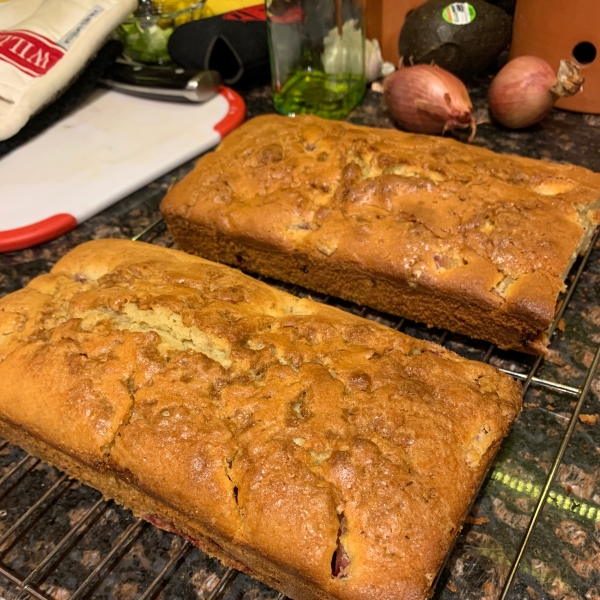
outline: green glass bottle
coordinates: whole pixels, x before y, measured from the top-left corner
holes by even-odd
[[[266,0],[267,9],[272,76],[275,110],[284,115],[313,114],[326,118],[343,119],[361,99],[366,89],[365,65],[365,37],[362,0]]]

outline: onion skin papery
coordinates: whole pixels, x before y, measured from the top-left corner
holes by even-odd
[[[573,64],[563,60],[557,75],[547,62],[540,58],[531,56],[522,56],[512,60],[501,69],[493,80],[488,93],[488,101],[491,114],[501,124],[512,129],[526,128],[539,122],[550,113],[556,101],[562,97],[567,97],[583,90],[584,81],[579,68]]]
[[[472,113],[473,108],[467,89],[457,77],[437,66],[423,64],[402,68],[388,76],[384,82],[384,93],[387,105],[393,117],[402,128],[410,132],[430,134],[441,134],[453,129],[471,127],[470,142],[475,137],[476,125]]]

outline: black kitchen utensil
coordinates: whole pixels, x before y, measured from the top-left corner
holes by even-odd
[[[266,15],[264,5],[255,6],[184,24],[175,29],[169,40],[168,51],[172,59],[179,65],[187,69],[204,70],[213,70],[219,73],[224,84],[237,87],[266,82],[270,77],[269,49],[267,36]]]

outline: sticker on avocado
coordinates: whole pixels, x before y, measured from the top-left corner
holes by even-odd
[[[476,12],[474,7],[470,4],[466,2],[455,2],[445,7],[442,12],[442,17],[447,22],[456,25],[465,25],[470,23],[476,18]]]

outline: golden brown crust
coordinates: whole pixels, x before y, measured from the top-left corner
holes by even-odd
[[[599,222],[600,176],[585,169],[502,155],[447,139],[363,127],[306,116],[292,119],[271,115],[253,119],[226,138],[217,151],[201,158],[193,171],[171,189],[160,206],[171,232],[181,248],[219,262],[225,262],[393,313],[497,343],[501,347],[540,353],[546,349],[545,331],[553,319],[558,292],[563,288],[565,275],[592,228]]]
[[[0,299],[0,423],[8,436],[160,525],[177,528],[230,565],[244,565],[252,573],[296,599],[424,598],[493,456],[520,408],[520,385],[489,366],[461,358],[437,346],[328,307],[282,293],[226,267],[176,251],[135,242],[106,240],[83,244],[62,259],[49,274],[36,278],[25,289]],[[350,560],[338,578],[332,575],[331,558],[338,549],[338,538]]]

